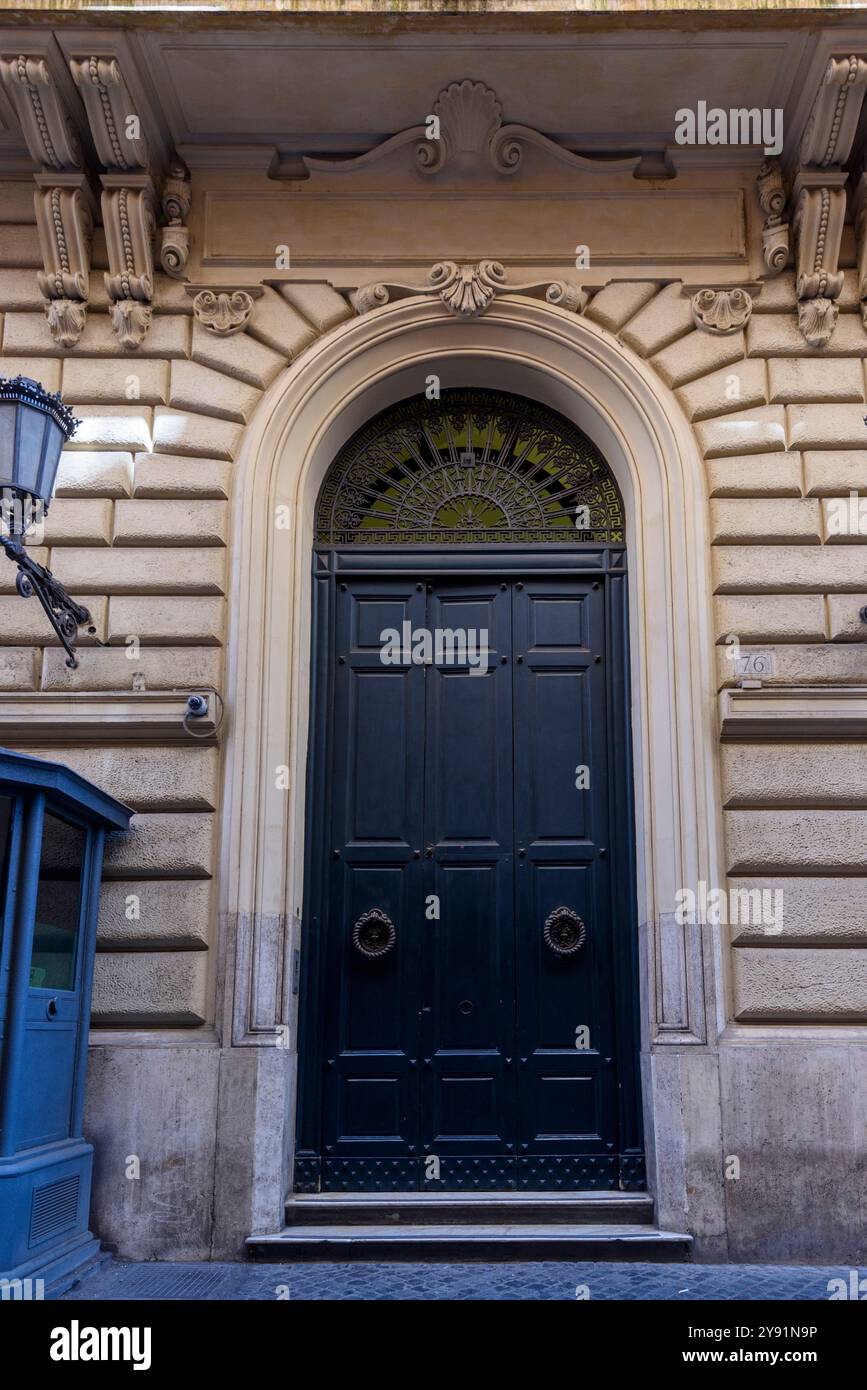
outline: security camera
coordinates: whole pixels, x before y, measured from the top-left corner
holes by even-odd
[[[196,694],[192,694],[188,697],[187,704],[187,713],[188,717],[202,717],[207,715],[209,707],[209,700],[207,695]]]

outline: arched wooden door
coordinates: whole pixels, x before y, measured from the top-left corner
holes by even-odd
[[[406,400],[369,422],[341,451],[323,485],[316,518],[311,720],[299,1046],[299,1120],[294,1183],[297,1191],[642,1188],[645,1182],[639,1106],[635,909],[627,661],[626,557],[621,498],[603,458],[585,434],[551,410],[494,390],[453,390],[434,401]]]

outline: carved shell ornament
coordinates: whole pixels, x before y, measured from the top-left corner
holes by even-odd
[[[194,296],[193,303],[194,315],[200,323],[217,337],[228,337],[243,330],[249,319],[253,309],[253,299],[248,292],[240,290],[232,292],[204,290]]]
[[[696,327],[723,336],[737,332],[745,326],[752,312],[752,299],[748,292],[740,288],[714,290],[709,288],[699,291],[692,299],[693,316]]]
[[[438,296],[449,313],[462,318],[475,318],[486,310],[497,295],[505,293],[544,297],[549,304],[579,314],[587,304],[588,296],[580,286],[567,281],[519,283],[514,285],[508,281],[505,267],[498,261],[484,260],[476,264],[461,265],[451,261],[440,262],[433,266],[427,277],[427,283],[419,285],[389,282],[375,282],[361,287],[350,296],[354,308],[359,315],[384,306],[393,300],[434,293]]]
[[[465,171],[485,163],[498,174],[513,175],[521,165],[525,146],[532,146],[576,170],[611,174],[634,173],[640,161],[640,154],[620,159],[591,158],[576,154],[531,127],[515,123],[503,124],[501,104],[495,92],[482,82],[468,78],[451,83],[440,91],[424,122],[396,133],[365,154],[347,159],[328,159],[305,156],[303,161],[309,173],[343,174],[367,167],[408,144],[415,144],[415,166],[421,174],[434,175],[450,165]]]

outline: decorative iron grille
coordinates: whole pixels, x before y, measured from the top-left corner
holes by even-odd
[[[386,410],[366,424],[341,450],[327,476],[317,504],[316,541],[324,545],[390,545],[522,543],[624,543],[623,505],[617,486],[600,450],[576,426],[548,408],[514,395],[490,390],[444,389],[438,402],[412,398]]]

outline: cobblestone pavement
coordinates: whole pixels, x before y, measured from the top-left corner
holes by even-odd
[[[268,1300],[280,1297],[301,1300],[575,1300],[577,1286],[586,1285],[592,1300],[820,1300],[829,1298],[828,1280],[842,1278],[849,1282],[849,1270],[841,1267],[794,1267],[762,1265],[712,1265],[543,1262],[497,1263],[312,1263],[290,1264],[218,1263],[138,1263],[111,1261],[63,1296],[65,1300],[122,1299]]]

